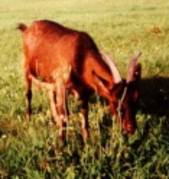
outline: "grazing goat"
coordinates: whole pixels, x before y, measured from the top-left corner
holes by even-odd
[[[88,97],[94,92],[96,92],[107,100],[112,114],[117,116],[117,117],[122,124],[123,131],[127,133],[134,133],[136,126],[135,116],[139,93],[138,84],[141,73],[141,66],[137,61],[140,54],[134,56],[129,67],[127,80],[122,80],[116,67],[109,57],[100,52],[91,37],[87,33],[67,28],[57,23],[47,20],[34,21],[28,28],[25,24],[19,24],[18,27],[22,33],[23,37],[23,46],[25,59],[24,68],[26,87],[26,98],[27,108],[26,112],[28,120],[31,114],[31,106],[32,90],[31,92],[32,81],[37,85],[48,89],[52,114],[55,121],[59,127],[59,134],[63,139],[65,135],[65,129],[68,119],[67,95],[72,92],[74,92],[78,95],[82,102],[82,108],[81,112],[82,116],[82,130],[83,138],[86,139],[89,137],[88,125]]]

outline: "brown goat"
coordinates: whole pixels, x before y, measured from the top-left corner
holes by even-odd
[[[117,69],[109,57],[101,53],[92,39],[87,33],[74,30],[65,27],[57,23],[47,20],[41,20],[39,21],[35,21],[32,25],[28,27],[24,24],[19,24],[18,29],[22,31],[23,39],[25,60],[24,67],[26,87],[27,117],[29,120],[31,113],[31,103],[32,93],[31,91],[32,81],[37,85],[43,87],[48,88],[52,113],[54,120],[58,125],[60,130],[59,135],[64,138],[65,134],[64,129],[68,121],[67,94],[73,91],[77,93],[82,101],[82,132],[84,139],[87,139],[89,135],[88,126],[88,99],[92,92],[96,92],[107,100],[112,114],[115,114],[122,124],[123,130],[127,133],[134,133],[136,126],[135,116],[139,93],[138,88],[138,82],[140,78],[141,69],[141,65],[136,62],[140,54],[136,55],[133,59],[129,67],[128,77],[126,81],[122,80]]]

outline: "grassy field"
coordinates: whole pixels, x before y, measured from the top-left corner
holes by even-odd
[[[169,0],[124,0],[106,0],[94,0],[90,1],[86,0],[16,0],[1,0],[0,7],[0,178],[10,178],[14,179],[23,178],[33,179],[48,178],[54,179],[63,178],[71,179],[88,178],[143,179],[169,179],[169,19]],[[22,22],[29,24],[36,19],[51,19],[73,28],[86,31],[92,36],[99,47],[113,57],[123,77],[125,77],[129,60],[133,53],[139,49],[143,54],[141,58],[142,68],[141,94],[140,105],[137,115],[137,120],[138,128],[135,134],[129,138],[121,135],[114,120],[112,121],[106,105],[98,96],[91,96],[89,118],[91,136],[90,140],[84,144],[81,137],[79,114],[79,108],[80,102],[70,96],[69,105],[71,112],[67,138],[67,144],[64,146],[58,138],[58,130],[51,122],[51,114],[47,97],[44,93],[37,93],[34,88],[33,105],[33,114],[31,122],[28,125],[25,121],[25,108],[23,76],[22,66],[23,60],[21,35],[16,29],[17,23]]]

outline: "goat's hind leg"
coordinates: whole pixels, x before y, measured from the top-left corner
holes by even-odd
[[[26,118],[29,122],[32,111],[31,105],[32,95],[32,80],[29,76],[27,72],[25,75],[25,90],[26,104]]]
[[[32,80],[35,85],[39,88],[44,88],[48,90],[49,97],[51,110],[53,119],[55,123],[59,128],[59,134],[61,138],[64,138],[65,136],[65,131],[64,127],[66,127],[68,115],[67,99],[66,94],[66,90],[63,84],[61,85],[62,84],[55,86],[54,84],[50,84],[45,82],[42,82],[36,79],[33,75],[29,75],[31,80]]]
[[[68,114],[67,116],[68,110],[66,100],[66,92],[65,88],[56,88],[55,90],[53,89],[49,90],[49,95],[50,103],[52,114],[54,121],[59,128],[59,135],[62,140],[64,140],[66,136],[66,127],[68,119]]]
[[[67,95],[66,90],[64,84],[62,87],[61,85],[58,89],[57,87],[56,105],[57,110],[59,117],[59,136],[64,140],[66,136],[66,128],[68,120],[68,112],[67,99]]]
[[[59,126],[59,121],[58,123],[59,118],[56,108],[56,91],[52,89],[50,89],[48,93],[49,95],[50,105],[53,119],[54,123]]]

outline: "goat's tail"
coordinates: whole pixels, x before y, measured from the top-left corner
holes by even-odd
[[[22,32],[24,32],[27,28],[27,26],[25,24],[21,23],[20,22],[17,26],[17,30],[18,29]]]

